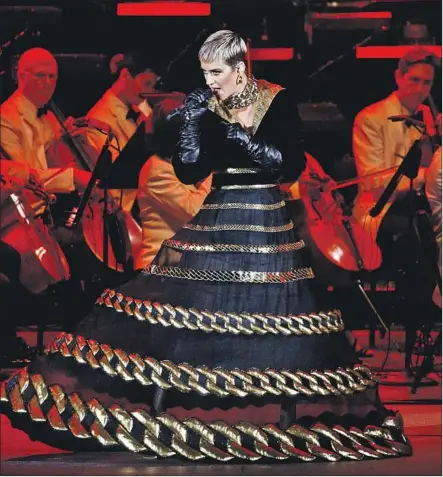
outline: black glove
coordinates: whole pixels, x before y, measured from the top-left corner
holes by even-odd
[[[185,121],[180,128],[179,137],[175,152],[172,159],[173,166],[177,177],[185,184],[193,184],[210,174],[201,163],[200,124],[200,116],[207,111],[205,108],[196,108],[188,111],[185,116]]]
[[[206,106],[209,99],[212,94],[210,91],[199,88],[187,95],[184,101],[184,106],[193,108],[199,106]]]
[[[256,138],[247,133],[238,123],[226,124],[226,136],[228,139],[233,141],[241,147],[250,156],[253,161],[266,168],[271,169],[277,169],[281,167],[283,162],[283,158],[281,152],[275,147],[258,138]]]
[[[207,109],[208,100],[213,93],[209,90],[205,90],[200,88],[192,92],[185,98],[184,103],[184,111],[183,116],[186,121],[190,121],[199,119],[204,113]]]

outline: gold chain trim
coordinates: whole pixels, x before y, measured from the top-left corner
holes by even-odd
[[[403,431],[403,422],[400,413],[386,418],[381,427],[367,425],[363,431],[353,427],[348,430],[337,424],[331,428],[319,423],[307,428],[294,424],[284,431],[272,424],[260,427],[246,421],[231,425],[222,421],[205,423],[195,418],[188,418],[182,422],[166,413],[153,418],[144,408],[129,411],[117,404],[105,408],[96,397],[85,401],[76,393],[67,394],[59,384],[47,385],[42,375],[32,374],[25,368],[0,385],[0,401],[9,404],[15,413],[28,414],[33,422],[47,423],[53,431],[66,432],[77,438],[97,440],[105,448],[120,447],[130,451],[148,453],[163,457],[181,456],[194,461],[205,458],[226,461],[236,458],[251,461],[267,458],[282,460],[292,459],[308,462],[319,460],[333,461],[405,456],[412,454],[411,446]]]
[[[255,134],[260,124],[271,104],[274,98],[279,91],[283,89],[280,85],[274,84],[264,80],[258,80],[258,97],[256,102],[254,105],[255,111],[253,121],[252,133]],[[215,95],[208,101],[208,109],[214,112],[227,121],[233,123],[239,121],[235,114],[224,106],[222,102],[218,101]]]
[[[197,310],[193,308],[187,308],[132,298],[124,295],[112,289],[106,289],[96,301],[96,305],[111,308],[118,312],[122,312],[141,321],[146,321],[153,325],[172,326],[179,329],[201,330],[207,333],[213,332],[251,335],[255,334],[262,335],[269,334],[289,336],[315,335],[328,334],[332,332],[343,332],[344,324],[339,310],[315,313],[283,316],[277,315],[254,313],[226,313],[219,311],[214,313],[207,310]]]
[[[220,224],[212,226],[206,225],[198,225],[189,223],[183,226],[184,230],[185,229],[200,231],[204,232],[215,231],[240,231],[263,232],[269,233],[274,232],[282,232],[292,230],[294,226],[292,222],[288,222],[290,223],[278,226],[266,226],[250,224]]]
[[[258,168],[227,168],[227,169],[220,171],[216,171],[212,174],[218,175],[216,174],[254,174],[258,173],[262,169]]]
[[[277,187],[277,185],[275,184],[254,184],[250,185],[226,185],[218,187],[212,187],[212,189],[230,190],[243,189],[264,189],[268,188]]]
[[[285,283],[314,278],[314,274],[311,268],[302,268],[279,272],[236,271],[185,269],[177,267],[169,267],[152,264],[144,270],[144,274],[148,274],[173,278],[202,281],[221,282],[254,283],[258,284],[263,283]]]
[[[279,245],[260,245],[211,243],[192,243],[171,239],[162,242],[164,246],[178,250],[185,251],[208,252],[230,252],[253,253],[263,253],[267,254],[272,253],[282,253],[299,250],[306,246],[303,240],[298,241],[294,243],[287,243]]]
[[[211,394],[221,398],[231,395],[243,398],[249,395],[261,397],[268,394],[293,396],[302,395],[308,396],[321,395],[346,395],[364,391],[369,387],[375,386],[377,380],[368,367],[358,364],[351,368],[337,368],[336,370],[314,371],[310,372],[267,369],[263,371],[257,369],[239,370],[241,369],[228,370],[220,367],[211,369],[206,366],[194,367],[187,363],[176,364],[169,361],[159,361],[151,357],[143,357],[137,353],[128,354],[122,350],[113,348],[106,344],[101,345],[97,341],[70,334],[63,333],[45,349],[46,354],[60,354],[66,358],[73,358],[80,364],[87,364],[94,369],[100,369],[112,378],[118,376],[126,381],[136,381],[144,386],[156,385],[164,389],[175,388],[184,393],[195,392],[205,396]]]
[[[254,210],[275,210],[285,207],[285,201],[279,201],[281,202],[271,204],[241,203],[220,203],[204,204],[201,208],[201,210],[229,210],[233,209]]]
[[[229,97],[222,101],[224,107],[229,110],[236,109],[241,109],[246,107],[250,105],[256,101],[258,97],[258,83],[256,79],[252,77],[249,77],[243,91],[236,93],[231,94]]]

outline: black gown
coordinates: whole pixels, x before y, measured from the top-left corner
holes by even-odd
[[[297,105],[288,91],[261,80],[252,131],[254,139],[281,151],[280,163],[251,157],[244,148],[225,138],[220,118],[232,121],[214,98],[209,101],[209,111],[201,117],[200,148],[195,161],[188,162],[178,153],[173,162],[178,177],[185,183],[195,183],[213,172],[213,188],[199,213],[172,238],[165,241],[152,264],[136,278],[117,289],[106,289],[99,298],[93,311],[81,322],[74,334],[62,334],[47,349],[45,354],[1,384],[1,405],[15,426],[25,430],[34,438],[62,448],[78,450],[128,450],[166,457],[175,456],[196,460],[204,458],[222,460],[293,459],[305,461],[374,458],[409,455],[412,448],[404,435],[401,416],[384,408],[378,399],[376,379],[368,368],[359,362],[346,339],[340,310],[327,308],[316,298],[314,277],[306,244],[298,237],[277,184],[284,180],[296,181],[305,163]],[[278,406],[294,419],[285,427],[269,417],[269,408]],[[153,404],[160,388],[165,390],[163,414]],[[212,413],[207,422],[200,417]]]

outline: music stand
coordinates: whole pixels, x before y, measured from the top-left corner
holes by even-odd
[[[111,189],[138,189],[138,180],[141,169],[151,154],[148,136],[145,131],[145,124],[143,121],[138,127],[136,131],[120,153],[110,166],[106,175],[101,177],[98,185],[102,190]]]
[[[151,154],[149,140],[145,130],[146,125],[143,121],[118,156],[106,170],[107,173],[101,177],[98,185],[104,192],[105,209],[104,207],[103,234],[103,260],[106,268],[108,260],[108,247],[106,246],[108,242],[109,232],[105,218],[107,215],[107,202],[109,189],[138,189],[138,180],[141,169]],[[125,271],[129,271],[126,261],[123,265]]]
[[[103,266],[106,273],[108,270],[108,248],[109,230],[107,225],[108,209],[108,193],[109,189],[137,189],[140,170],[150,155],[149,150],[149,146],[145,130],[145,125],[143,121],[138,127],[134,134],[120,153],[118,157],[113,161],[110,152],[110,138],[108,137],[106,142],[102,149],[91,177],[83,195],[74,220],[71,226],[77,226],[80,222],[81,218],[88,203],[94,185],[103,190],[104,199],[103,220]],[[123,263],[125,271],[127,271],[127,264]]]

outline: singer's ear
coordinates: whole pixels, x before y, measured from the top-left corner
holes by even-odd
[[[243,61],[239,61],[241,62],[238,62],[235,68],[237,73],[242,74],[246,71],[246,66],[244,62]]]

